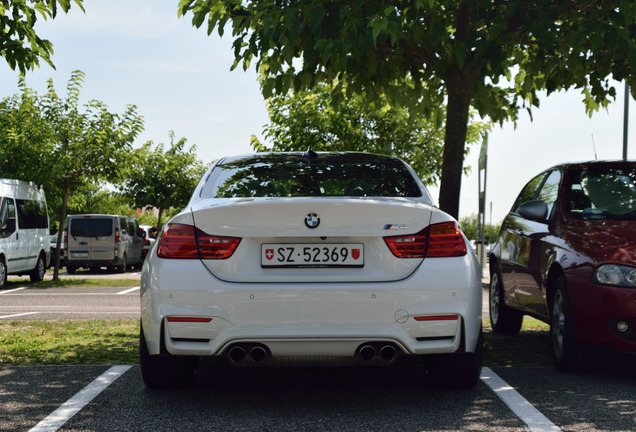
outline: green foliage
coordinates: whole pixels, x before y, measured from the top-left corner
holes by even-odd
[[[143,130],[143,120],[136,112],[136,107],[129,105],[122,115],[111,113],[103,102],[92,99],[80,109],[79,98],[84,75],[82,71],[74,71],[69,81],[66,97],[62,98],[56,92],[52,80],[48,80],[48,90],[44,97],[27,88],[23,77],[19,83],[22,93],[2,100],[0,104],[0,126],[4,133],[0,135],[0,177],[29,180],[43,185],[49,197],[57,195],[51,202],[61,203],[59,209],[59,229],[63,230],[70,194],[77,188],[101,181],[117,181],[128,159],[133,139]]]
[[[39,66],[40,57],[53,67],[50,57],[53,52],[52,42],[41,38],[34,32],[38,17],[45,19],[54,18],[57,14],[59,8],[66,12],[70,9],[72,1],[83,11],[82,0],[0,0],[0,52],[12,70],[18,68],[23,75],[28,70]]]
[[[208,34],[216,30],[221,36],[228,27],[234,39],[234,68],[242,65],[246,69],[256,60],[255,67],[263,75],[262,88],[265,97],[314,87],[319,83],[339,82],[332,91],[335,104],[351,94],[386,95],[391,101],[408,107],[411,116],[422,115],[427,118],[447,103],[443,161],[440,190],[440,207],[455,216],[458,212],[462,170],[471,107],[494,121],[516,120],[520,110],[538,106],[538,92],[544,90],[548,93],[575,88],[581,91],[586,108],[591,112],[609,103],[616,93],[610,79],[627,80],[636,96],[636,7],[633,2],[624,0],[589,0],[574,2],[538,0],[512,1],[473,0],[398,0],[390,2],[359,0],[300,0],[292,2],[277,0],[180,0],[180,15],[191,13],[194,27],[206,25]],[[404,85],[406,78],[413,85]]]
[[[421,116],[411,115],[405,107],[392,105],[386,96],[369,99],[363,94],[353,94],[345,99],[337,106],[333,105],[332,92],[334,86],[320,83],[315,88],[271,97],[267,103],[270,121],[264,130],[265,135],[274,145],[270,150],[253,137],[251,146],[258,151],[304,151],[310,146],[317,151],[364,151],[400,157],[412,166],[425,183],[434,184],[439,180],[443,148],[443,109],[441,109],[442,118],[427,119]],[[470,124],[469,144],[481,140],[481,134],[489,128],[487,124],[474,121]]]
[[[123,195],[127,197],[139,208],[156,207],[159,211],[158,221],[152,225],[161,226],[162,214],[165,210],[172,208],[182,209],[187,203],[193,191],[205,170],[205,166],[196,158],[196,147],[192,146],[189,150],[185,150],[186,139],[182,138],[175,142],[174,132],[170,132],[170,147],[164,150],[164,145],[160,142],[156,147],[152,141],[146,143],[129,158],[121,188]]]
[[[157,226],[158,218],[152,211],[143,211],[140,213],[135,215],[140,225],[144,225]]]
[[[57,95],[52,80],[48,80],[48,91],[43,97],[27,87],[22,77],[19,83],[22,93],[0,100],[0,125],[4,132],[0,138],[0,174],[4,177],[32,180],[44,185],[47,190],[62,191],[100,180],[116,181],[125,162],[133,140],[143,128],[142,118],[138,116],[134,106],[128,106],[123,115],[110,113],[101,101],[91,100],[82,109],[78,106],[80,90],[84,75],[81,71],[74,71],[67,87],[67,97],[61,98]]]
[[[67,214],[81,214],[85,213],[106,214],[118,214],[130,216],[135,216],[136,210],[132,208],[130,201],[116,192],[112,191],[110,187],[102,182],[99,181],[95,183],[88,183],[78,186],[69,196],[67,206]],[[61,207],[63,196],[59,194],[49,194],[47,190],[47,203],[49,207],[49,221],[52,232],[57,232],[59,225],[59,211]]]
[[[459,221],[462,230],[468,239],[474,240],[478,240],[478,226],[479,222],[477,213],[470,216],[461,218]],[[498,236],[499,231],[501,223],[493,225],[489,224],[485,225],[484,239],[490,242],[495,242]]]

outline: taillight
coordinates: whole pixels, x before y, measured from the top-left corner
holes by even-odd
[[[384,239],[391,252],[398,258],[411,258],[444,257],[463,256],[467,253],[465,244],[460,230],[455,222],[443,222],[445,223],[434,224],[415,234],[398,236],[386,237]]]
[[[157,254],[160,258],[181,259],[228,259],[234,252],[241,240],[241,238],[213,236],[205,233],[199,229],[190,225],[182,224],[170,224],[164,232],[159,240]]]
[[[119,252],[118,250],[120,241],[120,233],[119,228],[116,227],[115,230],[115,237],[114,252],[115,256],[117,256]]]
[[[416,234],[405,236],[399,236],[385,237],[384,239],[389,248],[394,255],[399,258],[425,258],[428,242],[428,228]]]

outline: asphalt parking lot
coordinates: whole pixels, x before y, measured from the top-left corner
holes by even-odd
[[[481,384],[470,390],[445,390],[424,385],[421,369],[408,366],[385,368],[274,368],[246,369],[213,364],[204,364],[195,387],[187,390],[151,391],[143,387],[139,367],[130,365],[7,367],[0,369],[0,431],[141,431],[174,430],[210,431],[486,431],[633,431],[636,427],[636,374],[607,370],[583,375],[562,374],[550,367],[539,365],[483,368]]]
[[[595,367],[585,374],[561,374],[553,368],[549,353],[549,337],[546,331],[523,331],[518,337],[500,336],[485,329],[485,360],[481,383],[471,390],[450,390],[431,387],[425,383],[422,367],[408,363],[389,368],[368,367],[360,368],[307,367],[287,368],[239,368],[204,361],[195,387],[187,390],[151,391],[143,386],[139,365],[0,366],[0,431],[155,431],[160,430],[227,431],[389,431],[631,431],[636,430],[636,364],[633,357],[599,354]],[[138,292],[104,287],[94,290],[86,289],[72,301],[95,298],[94,302],[117,297],[138,303]],[[50,288],[51,297],[60,301],[59,291]],[[74,277],[97,277],[79,271]],[[34,299],[20,291],[8,294]],[[131,272],[126,277],[138,278],[140,274]],[[123,275],[99,275],[118,279]],[[2,295],[0,305],[10,301]]]

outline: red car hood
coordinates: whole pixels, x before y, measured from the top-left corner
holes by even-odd
[[[565,232],[563,236],[564,241],[569,244],[572,249],[587,256],[592,260],[599,263],[606,262],[612,262],[636,265],[636,221],[590,220],[585,221],[578,221],[563,227]]]

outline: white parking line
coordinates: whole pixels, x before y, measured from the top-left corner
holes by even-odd
[[[123,294],[127,294],[131,292],[133,292],[140,289],[139,285],[138,287],[134,287],[124,291],[123,291],[116,293],[120,295]]]
[[[0,319],[3,319],[16,317],[20,316],[31,315],[39,313],[40,312],[25,312],[27,313],[22,313],[14,314],[10,315],[0,316]]]
[[[56,410],[31,429],[29,432],[52,432],[56,431],[107,387],[132,367],[128,365],[122,366],[113,366],[107,371],[67,401]]]
[[[541,413],[515,390],[508,384],[504,381],[489,368],[482,368],[481,379],[526,425],[531,432],[559,432],[562,430],[555,425]]]
[[[5,291],[1,291],[0,294],[0,295],[5,294],[11,293],[17,291],[23,290],[27,288],[28,287],[19,287],[21,288],[17,288]]]

